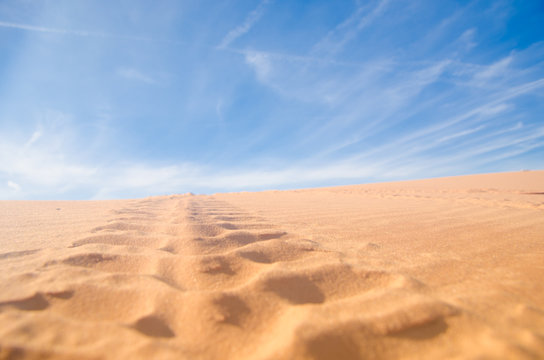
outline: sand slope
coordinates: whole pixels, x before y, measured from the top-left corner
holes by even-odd
[[[276,192],[217,194],[210,196],[182,195],[135,200],[92,202],[0,202],[0,358],[124,358],[251,359],[500,358],[544,358],[544,170],[394,183]]]

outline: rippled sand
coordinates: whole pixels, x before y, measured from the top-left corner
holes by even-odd
[[[116,201],[0,201],[0,358],[29,358],[254,359],[511,358],[544,358],[544,170],[304,190],[204,195],[180,195]]]

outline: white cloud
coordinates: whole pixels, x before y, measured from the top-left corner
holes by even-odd
[[[23,181],[46,187],[74,186],[80,185],[89,181],[89,177],[93,176],[96,171],[93,167],[70,160],[69,152],[59,151],[48,146],[38,147],[22,148],[12,143],[8,144],[3,143],[0,147],[0,156],[3,160],[0,166],[0,173],[4,173]]]
[[[24,184],[24,190],[19,186],[20,196],[50,192],[52,196],[69,188],[75,188],[88,182],[97,169],[92,166],[77,161],[82,153],[73,148],[75,140],[74,136],[75,132],[71,124],[70,115],[59,111],[47,110],[38,115],[40,125],[24,140],[25,136],[14,134],[6,134],[0,145],[0,178],[7,178],[14,184]]]
[[[31,136],[29,140],[26,142],[25,147],[31,146],[34,143],[41,137],[42,137],[42,133],[39,129],[35,131],[34,132]]]
[[[544,127],[540,127],[529,130],[522,133],[516,132],[517,128],[513,128],[497,133],[502,133],[501,136],[487,136],[479,140],[479,145],[468,147],[441,160],[452,163],[457,163],[469,160],[473,162],[473,166],[478,166],[479,164],[486,163],[518,155],[536,148],[544,147]],[[501,149],[501,153],[496,155],[481,157],[479,155],[491,153]]]
[[[21,189],[21,186],[18,184],[12,181],[8,181],[7,184],[8,187],[14,191],[17,192]]]
[[[413,142],[395,145],[394,149],[382,149],[367,157],[355,157],[332,160],[312,159],[273,166],[257,165],[235,168],[221,168],[190,163],[174,163],[159,165],[148,162],[115,162],[99,165],[78,161],[68,156],[68,149],[63,149],[65,153],[50,151],[42,144],[29,148],[11,143],[9,147],[0,146],[0,158],[4,160],[0,165],[0,177],[11,179],[6,183],[12,193],[0,193],[2,198],[62,198],[71,192],[83,193],[85,197],[100,199],[127,197],[140,197],[174,193],[255,190],[282,188],[293,188],[311,185],[330,185],[415,177],[419,176],[422,169],[426,169],[428,176],[439,173],[446,163],[450,166],[471,156],[503,148],[515,155],[536,147],[544,135],[544,129],[525,129],[523,133],[516,133],[523,128],[517,125],[499,137],[498,133],[480,141],[481,145],[472,147],[449,158],[437,157],[418,159],[425,149],[416,149]],[[466,136],[478,132],[480,127],[452,134],[449,138],[443,136],[431,144],[433,138],[417,139],[431,148],[449,140]],[[409,158],[410,167],[405,166]],[[18,183],[25,184],[24,190]]]
[[[285,167],[277,167],[255,166],[248,168],[219,169],[192,164],[172,165],[159,167],[148,164],[133,164],[126,167],[117,167],[115,171],[107,174],[114,169],[106,170],[104,185],[96,194],[95,199],[111,198],[121,193],[136,193],[143,196],[174,193],[195,192],[202,192],[256,190],[282,188],[293,186],[301,186],[306,183],[313,183],[351,180],[356,182],[375,175],[385,173],[385,169],[375,165],[367,165],[344,162],[335,162],[327,164],[316,164],[300,163]]]
[[[484,116],[490,116],[498,114],[510,109],[512,106],[508,104],[504,103],[499,103],[501,104],[492,105],[481,109],[480,114]]]
[[[508,56],[490,65],[483,68],[482,70],[475,74],[474,79],[476,81],[486,81],[490,79],[502,76],[507,74],[508,68],[512,61],[512,56]]]
[[[478,45],[476,41],[475,42],[475,38],[477,31],[475,28],[470,28],[463,32],[463,34],[459,37],[458,41],[462,44],[463,44],[466,50],[470,50],[472,49]]]
[[[466,160],[486,152],[505,149],[501,154],[516,154],[542,143],[542,131],[530,125],[539,120],[527,119],[528,127],[510,127],[533,110],[524,110],[513,98],[544,88],[540,63],[528,69],[521,50],[488,65],[463,63],[463,52],[475,46],[476,28],[468,28],[462,10],[417,42],[417,54],[406,42],[401,49],[390,49],[387,38],[367,49],[363,32],[368,31],[372,40],[375,29],[395,23],[399,10],[389,12],[390,0],[357,1],[362,5],[318,42],[310,53],[301,55],[236,49],[231,46],[255,28],[267,9],[269,1],[265,0],[246,16],[244,20],[225,35],[215,50],[239,54],[261,83],[297,105],[296,119],[286,116],[274,118],[276,129],[292,129],[299,132],[296,143],[282,142],[272,150],[260,148],[260,153],[285,156],[266,163],[251,153],[244,159],[263,164],[229,169],[227,164],[214,167],[180,161],[159,164],[151,160],[111,158],[107,146],[73,144],[84,136],[72,136],[64,126],[53,127],[47,119],[34,131],[17,138],[4,134],[0,146],[0,180],[5,184],[4,191],[19,191],[18,197],[62,197],[71,191],[84,191],[84,195],[99,198],[151,195],[168,192],[257,189],[313,184],[337,180],[359,182],[367,179],[417,175],[421,169],[439,170],[446,161],[451,168],[463,169],[488,157]],[[187,102],[186,108],[206,107],[221,119],[232,104],[231,115],[236,110],[215,78],[214,67],[226,57],[213,56],[214,63],[200,64],[205,70],[193,77],[191,96],[198,100]],[[0,22],[0,26],[41,33],[148,40],[94,32],[67,30]],[[115,76],[152,85],[165,78],[155,71],[149,74],[130,67],[113,69]],[[270,119],[279,114],[273,108],[258,108],[271,117],[262,121],[263,132],[260,127],[239,146],[271,142]],[[102,111],[101,120],[89,126],[90,119],[81,119],[80,125],[90,132],[101,125],[113,146],[118,144],[113,137],[122,132],[108,134],[108,123],[114,123],[115,106]],[[367,58],[361,64],[344,59],[333,59],[334,55],[357,42],[356,51]],[[458,156],[443,155],[442,160],[434,153],[452,147]],[[288,128],[279,122],[298,122]],[[207,51],[213,48],[200,44]],[[266,50],[267,42],[259,44]]]
[[[0,21],[0,27],[16,29],[26,31],[63,35],[67,35],[85,37],[104,38],[126,40],[147,42],[164,43],[179,45],[186,45],[186,43],[182,41],[177,41],[165,39],[160,39],[142,36],[119,35],[117,34],[94,31],[71,29],[51,28],[53,27],[31,25],[22,23],[16,23]]]
[[[220,43],[219,48],[224,48],[228,47],[231,43],[241,36],[247,33],[258,21],[263,15],[270,0],[263,0],[255,9],[248,14],[243,23],[227,33]]]
[[[269,55],[259,52],[246,52],[245,57],[246,63],[253,67],[256,73],[259,80],[263,81],[267,81],[271,75],[272,69],[272,65]]]
[[[95,35],[100,35],[97,33],[92,33],[84,31],[70,30],[60,29],[45,27],[29,25],[27,24],[15,23],[0,21],[0,27],[4,27],[36,32],[49,33],[68,34],[84,36]]]
[[[442,143],[450,141],[454,139],[457,139],[461,137],[475,133],[486,127],[484,126],[478,126],[478,127],[465,130],[455,133],[446,135],[436,140],[436,143]]]
[[[0,190],[0,198],[63,198],[71,196],[100,199],[126,197],[139,197],[172,193],[253,190],[272,188],[299,187],[305,184],[332,181],[360,182],[374,174],[385,174],[386,170],[377,163],[370,165],[358,162],[340,161],[325,163],[299,162],[288,165],[266,166],[249,166],[241,168],[221,168],[188,163],[173,163],[158,165],[151,162],[127,162],[113,161],[102,164],[85,159],[67,143],[54,141],[48,128],[43,127],[42,141],[32,143],[30,147],[14,138],[0,144],[0,178],[8,179],[6,188],[8,192]]]
[[[331,31],[320,41],[314,46],[314,52],[324,52],[330,54],[338,53],[348,42],[352,40],[365,28],[371,25],[377,18],[381,16],[387,7],[389,0],[379,0],[375,6],[369,10],[369,6],[358,6],[354,13]]]
[[[149,84],[156,84],[157,82],[155,79],[150,76],[145,74],[138,70],[133,68],[121,68],[117,70],[117,74],[120,76],[129,80],[133,80],[143,82]]]
[[[500,91],[494,94],[493,100],[481,105],[475,107],[471,109],[467,109],[459,114],[443,120],[423,129],[411,133],[395,142],[393,146],[410,141],[419,141],[426,136],[435,136],[436,134],[462,122],[475,118],[481,120],[487,117],[493,116],[510,108],[504,102],[528,93],[540,88],[544,87],[544,78],[543,78]]]

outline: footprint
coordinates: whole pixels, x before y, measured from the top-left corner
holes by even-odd
[[[302,239],[292,243],[287,242],[278,239],[274,239],[267,243],[257,243],[246,246],[237,251],[239,256],[248,260],[258,263],[268,264],[283,261],[289,261],[301,259],[312,254],[312,253],[318,249],[315,245],[306,243]]]
[[[354,360],[364,358],[357,342],[350,332],[345,333],[339,329],[335,329],[321,333],[303,341],[303,346],[302,346],[311,359],[319,360],[336,359]]]
[[[368,244],[367,242],[366,249],[371,250],[379,250],[382,246],[378,244],[370,242]]]
[[[418,298],[416,301],[405,300],[398,302],[398,299],[389,305],[393,308],[382,312],[378,311],[367,318],[367,325],[374,334],[409,338],[414,339],[424,339],[431,338],[440,334],[447,330],[447,325],[444,318],[459,314],[458,309],[448,304],[429,298]],[[382,303],[389,303],[388,299],[384,298]]]
[[[218,274],[235,275],[236,273],[232,268],[228,261],[222,257],[217,256],[215,257],[208,257],[201,260],[200,265],[199,271],[203,273],[212,274]]]
[[[148,217],[153,217],[157,216],[153,213],[148,211],[137,210],[133,209],[122,209],[120,210],[114,210],[115,215],[116,214],[120,214],[137,215]]]
[[[431,339],[447,331],[448,327],[447,322],[446,324],[445,319],[440,317],[436,319],[432,320],[413,326],[401,331],[391,334],[396,337],[409,339],[414,340],[426,340]]]
[[[177,254],[177,252],[175,248],[171,246],[164,246],[164,247],[157,249],[159,250],[167,252],[173,254]]]
[[[221,296],[213,300],[214,305],[218,311],[218,315],[216,315],[216,320],[219,322],[225,323],[237,326],[240,326],[250,313],[250,309],[247,305],[239,296],[232,294],[222,294]]]
[[[77,266],[89,267],[105,262],[117,260],[120,257],[112,255],[106,255],[98,253],[89,253],[85,254],[75,255],[63,260],[63,263],[68,265]]]
[[[191,223],[190,228],[193,232],[194,233],[200,236],[210,237],[214,237],[223,233],[225,229],[218,226],[214,224],[192,224]]]
[[[157,274],[152,274],[154,275],[148,275],[152,278],[163,283],[172,288],[179,291],[185,291],[185,289],[183,288],[176,282],[171,279],[162,276]]]
[[[270,291],[293,304],[306,304],[310,303],[315,304],[323,303],[325,300],[325,296],[321,290],[308,278],[302,275],[292,274],[277,274],[264,279],[263,288],[266,291]]]
[[[270,256],[269,256],[262,251],[242,251],[238,253],[241,257],[257,263],[269,264],[273,262]]]
[[[35,250],[17,251],[4,253],[0,254],[0,260],[11,258],[24,256],[33,254],[41,250],[42,249],[33,249]]]
[[[240,228],[236,225],[231,223],[225,222],[224,223],[220,223],[217,225],[225,229],[232,230],[236,230]]]
[[[74,296],[74,291],[72,290],[65,290],[67,291],[51,292],[47,292],[46,295],[51,297],[65,300],[69,299]]]
[[[216,216],[214,217],[218,220],[227,221],[234,221],[241,220],[242,218],[231,216]]]
[[[224,239],[229,243],[240,246],[255,242],[258,239],[256,235],[252,233],[244,231],[238,231],[227,234]]]
[[[45,297],[40,293],[36,293],[31,297],[19,300],[0,302],[0,308],[4,306],[9,306],[14,307],[20,310],[29,311],[35,311],[44,310],[49,307],[49,303]]]
[[[108,232],[121,231],[141,231],[146,232],[150,230],[150,226],[143,226],[125,222],[121,222],[117,221],[118,222],[113,222],[107,225],[96,227],[90,231],[94,233],[102,231]]]
[[[258,239],[261,241],[274,239],[278,239],[286,235],[288,233],[284,232],[274,232],[272,233],[266,233],[260,234],[258,235]]]
[[[126,222],[133,222],[131,223],[138,222],[148,222],[151,220],[147,217],[141,217],[136,216],[132,217],[120,217],[108,220],[106,221],[111,224],[111,223]]]
[[[228,242],[234,245],[241,246],[260,241],[264,241],[269,240],[278,239],[286,235],[286,232],[261,233],[255,233],[244,231],[238,231],[227,234],[224,239]]]
[[[58,352],[55,352],[50,350],[34,348],[25,344],[19,345],[4,343],[0,349],[0,359],[50,359],[55,358],[65,360],[70,358],[66,356],[60,356]]]
[[[139,319],[133,326],[134,329],[145,335],[150,337],[169,338],[175,337],[175,334],[165,322],[158,317],[153,315],[149,315]]]
[[[107,235],[97,235],[84,238],[74,242],[70,247],[77,247],[88,244],[98,244],[121,245],[143,246],[150,247],[156,247],[162,240],[159,238],[146,237],[123,234],[109,234]]]

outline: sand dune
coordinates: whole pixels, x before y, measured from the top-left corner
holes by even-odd
[[[122,358],[191,359],[347,359],[405,358],[422,359],[544,358],[544,170],[390,183],[301,190],[206,195],[179,195],[136,200],[73,202],[65,201],[0,201],[0,358],[118,359]]]

